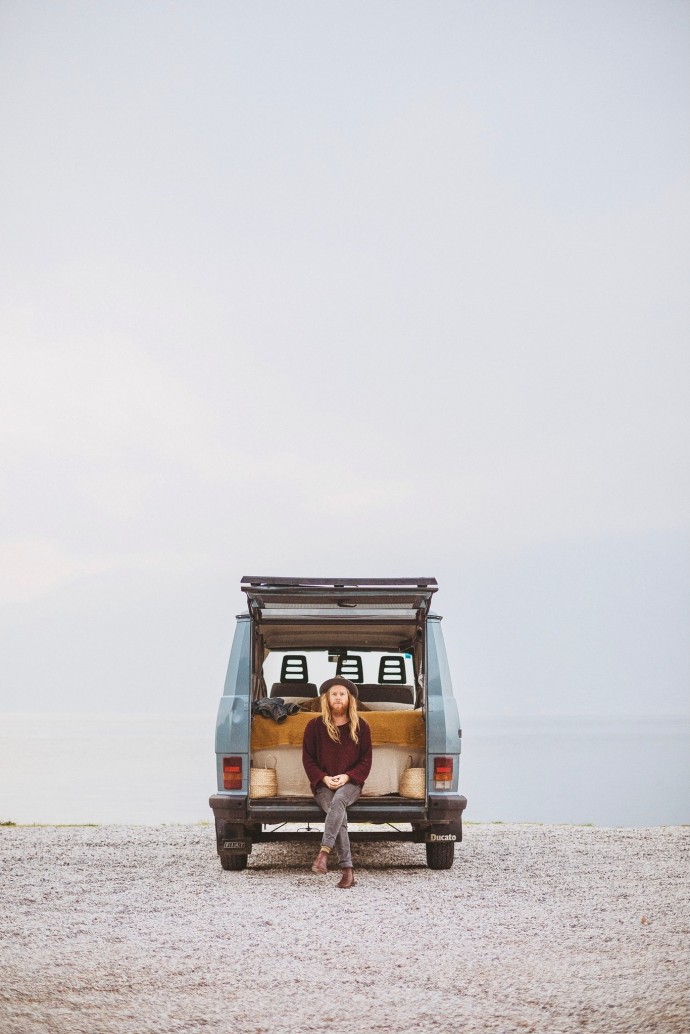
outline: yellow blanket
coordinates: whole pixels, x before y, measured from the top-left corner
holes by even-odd
[[[425,729],[422,713],[418,711],[373,711],[367,713],[365,719],[370,728],[373,746],[388,744],[407,746],[420,750],[425,749]],[[287,745],[301,747],[305,728],[308,722],[314,719],[315,715],[311,713],[300,713],[288,717],[282,724],[275,723],[272,719],[257,715],[252,719],[251,742],[251,750],[258,750]]]

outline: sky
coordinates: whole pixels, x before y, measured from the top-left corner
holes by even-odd
[[[221,691],[244,574],[359,577],[434,576],[460,711],[491,715],[690,714],[689,409],[690,5],[674,0],[534,0],[213,2],[89,2],[2,0],[0,15],[0,710],[175,712],[214,710]]]

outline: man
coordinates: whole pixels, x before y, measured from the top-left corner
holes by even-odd
[[[321,716],[310,721],[305,730],[303,742],[303,764],[317,803],[326,814],[325,826],[320,850],[312,867],[313,872],[323,875],[327,874],[328,857],[332,849],[336,845],[342,874],[337,888],[348,889],[355,883],[347,824],[347,807],[359,798],[372,764],[371,734],[368,724],[359,717],[357,709],[358,690],[355,684],[345,678],[338,676],[325,681],[320,688]]]

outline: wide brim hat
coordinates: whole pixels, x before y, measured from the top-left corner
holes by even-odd
[[[319,694],[321,696],[329,691],[333,686],[340,685],[344,686],[355,699],[358,699],[358,689],[356,684],[341,676],[336,676],[326,680],[320,687]]]

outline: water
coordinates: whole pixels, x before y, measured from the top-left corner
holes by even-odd
[[[473,805],[466,816],[470,819],[489,820],[583,823],[605,826],[637,826],[690,823],[690,718],[564,718],[536,719],[467,719],[463,729],[463,791]]]
[[[463,722],[463,753],[461,763],[461,789],[470,800],[466,818],[473,821],[520,821],[586,823],[611,826],[638,826],[690,823],[690,718],[491,718],[467,717]],[[208,796],[215,791],[214,714],[165,715],[35,714],[0,714],[0,820],[22,823],[184,823],[211,819]]]

